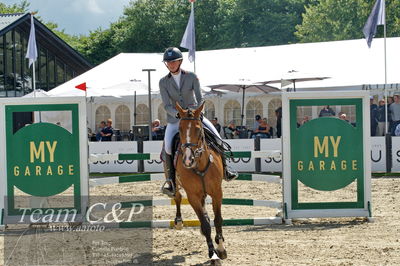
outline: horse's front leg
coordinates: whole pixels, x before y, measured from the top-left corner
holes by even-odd
[[[222,195],[221,197],[214,197],[212,200],[213,210],[215,218],[214,220],[214,224],[216,231],[215,241],[218,245],[216,250],[218,255],[221,259],[223,259],[227,258],[227,253],[224,246],[224,238],[222,232],[222,226],[223,220],[221,212],[222,199]]]
[[[199,196],[190,195],[190,197],[188,193],[188,198],[190,203],[196,214],[200,222],[201,229],[201,233],[205,236],[208,248],[208,255],[211,260],[212,265],[219,265],[220,259],[217,254],[214,248],[213,241],[211,235],[211,227],[209,219],[207,214],[204,212],[203,199]]]
[[[175,199],[176,209],[176,216],[174,222],[175,229],[180,230],[183,228],[183,222],[181,212],[181,205],[182,197],[181,193],[177,190],[175,194],[174,201]]]

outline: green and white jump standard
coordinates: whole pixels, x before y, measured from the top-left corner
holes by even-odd
[[[71,210],[76,212],[76,218],[83,214],[87,208],[88,184],[86,105],[85,97],[63,97],[59,98],[53,97],[41,97],[39,98],[9,98],[0,100],[0,132],[1,137],[0,146],[0,174],[1,185],[0,190],[0,205],[1,211],[0,224],[4,227],[5,222],[11,224],[16,222],[20,223],[21,213],[20,203],[16,203],[17,193],[22,196],[26,205],[24,215],[38,211],[42,213],[46,211],[43,204],[47,197],[56,196],[70,188],[74,191],[70,206],[60,206],[58,210],[65,210],[63,217],[68,216]],[[51,121],[51,117],[56,118],[65,115],[69,124],[61,126],[56,124],[57,120]],[[30,118],[33,123],[25,125],[21,124],[21,115]]]
[[[290,224],[292,218],[335,217],[367,217],[371,221],[371,174],[370,151],[370,113],[369,94],[365,91],[353,92],[342,91],[338,92],[309,92],[283,93],[282,97],[283,117],[283,153],[284,220]],[[354,196],[355,201],[341,201],[336,198],[332,201],[316,202],[302,201],[299,197],[299,185],[319,191],[339,191],[356,181],[357,190]],[[326,106],[345,106],[355,111],[355,123],[341,120],[336,116],[318,117],[300,126],[297,124],[301,108],[313,106],[318,107],[318,111]]]

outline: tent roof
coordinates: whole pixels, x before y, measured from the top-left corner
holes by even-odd
[[[220,50],[200,51],[196,52],[196,72],[199,77],[202,86],[227,83],[235,84],[244,79],[256,82],[281,79],[291,70],[329,78],[321,81],[309,81],[296,83],[296,88],[306,88],[359,87],[365,84],[384,84],[384,55],[383,39],[375,38],[372,43],[372,47],[368,48],[365,39],[328,42],[296,44],[262,47],[225,49]],[[142,71],[142,69],[156,69],[151,75],[151,83],[152,91],[157,91],[159,79],[168,73],[162,61],[162,53],[122,53],[114,57],[79,76],[59,86],[51,91],[54,95],[84,95],[84,92],[73,88],[79,84],[86,81],[89,89],[97,90],[117,85],[135,79],[147,84],[148,80],[147,72]],[[387,83],[400,83],[400,76],[396,73],[400,67],[400,38],[387,38]],[[187,70],[193,70],[193,65],[188,60],[185,52],[182,67]]]

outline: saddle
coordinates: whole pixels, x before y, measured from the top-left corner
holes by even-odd
[[[206,143],[208,146],[216,152],[220,154],[224,154],[225,152],[229,152],[231,153],[228,157],[228,158],[232,157],[231,147],[228,143],[217,137],[212,131],[205,127],[204,126],[204,131]],[[174,156],[174,166],[176,169],[177,163],[177,159],[180,153],[180,142],[179,133],[176,133],[173,139],[172,146],[172,153]],[[160,157],[162,161],[165,161],[165,154],[164,143],[163,146],[162,151]]]

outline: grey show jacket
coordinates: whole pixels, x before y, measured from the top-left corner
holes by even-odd
[[[178,88],[176,83],[171,73],[160,79],[159,86],[162,99],[165,109],[167,113],[167,123],[174,123],[179,121],[176,117],[177,111],[175,107],[175,103],[177,102],[184,108],[190,108],[195,109],[202,103],[203,99],[198,78],[194,73],[183,70],[181,70],[180,88]]]

